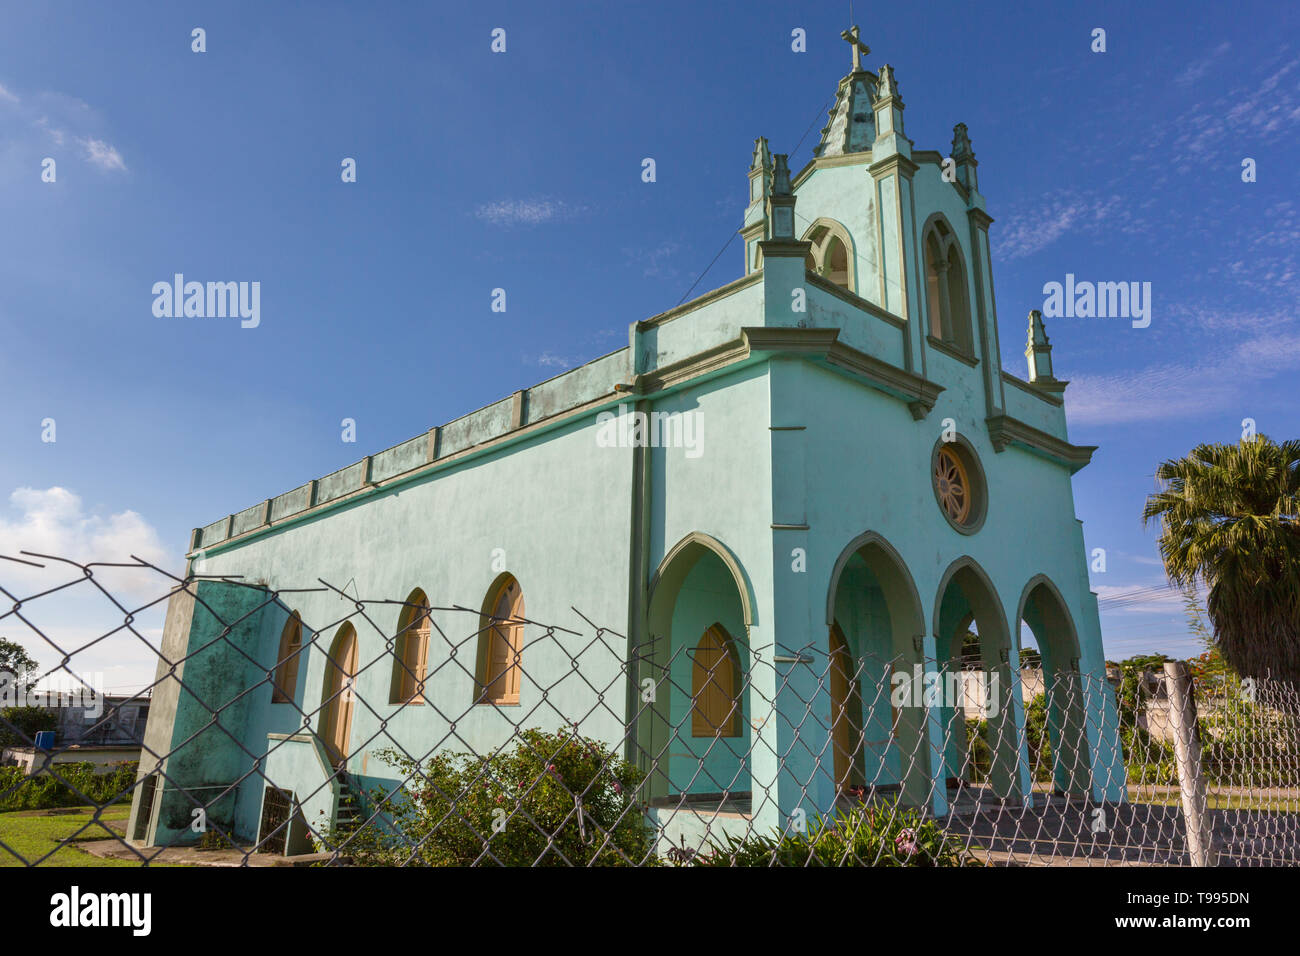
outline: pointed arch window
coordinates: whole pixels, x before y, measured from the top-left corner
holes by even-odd
[[[741,737],[741,720],[742,710],[739,694],[741,682],[738,657],[732,640],[720,624],[715,624],[704,632],[694,651],[692,673],[692,735],[696,737]]]
[[[408,597],[399,619],[398,631],[394,645],[394,660],[390,694],[390,704],[424,704],[424,691],[431,626],[429,602],[423,591],[417,589]]]
[[[477,702],[503,705],[519,704],[525,606],[521,587],[513,576],[507,575],[493,587],[484,605],[478,660],[477,682],[479,688]]]
[[[968,356],[974,355],[967,285],[968,279],[960,246],[953,232],[942,218],[937,218],[927,227],[923,240],[927,304],[930,336]]]
[[[281,634],[273,682],[272,703],[291,703],[295,698],[298,679],[299,664],[302,653],[302,626],[298,611],[293,611],[286,622]]]
[[[851,292],[855,292],[856,283],[851,240],[845,228],[837,222],[827,219],[818,219],[804,235],[804,240],[812,244],[806,259],[806,269]]]

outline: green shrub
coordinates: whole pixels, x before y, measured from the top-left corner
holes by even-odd
[[[986,719],[968,718],[965,720],[967,749],[966,758],[966,766],[970,783],[982,783],[986,781],[992,766],[992,753],[986,738],[988,725]]]
[[[1034,779],[1040,782],[1052,781],[1054,772],[1054,764],[1047,718],[1047,704],[1045,694],[1039,693],[1025,706],[1025,731],[1029,765],[1033,769]]]
[[[0,767],[0,811],[42,809],[86,805],[104,805],[122,798],[129,799],[129,791],[136,779],[137,767],[135,762],[114,764],[100,773],[90,762],[54,764],[55,773],[43,772],[28,777],[20,767]]]
[[[1238,683],[1234,686],[1225,682],[1222,699],[1203,702],[1204,711],[1197,723],[1198,735],[1202,748],[1202,766],[1208,779],[1216,783],[1241,786],[1288,786],[1294,779],[1294,769],[1300,761],[1296,746],[1296,717],[1258,704],[1244,695]]]
[[[713,843],[702,853],[679,855],[674,860],[687,865],[712,867],[789,866],[841,867],[848,866],[919,867],[948,867],[980,865],[961,842],[945,834],[936,821],[923,818],[918,811],[899,807],[896,803],[864,805],[849,811],[838,811],[830,817],[817,817],[804,833],[751,835],[741,840],[729,835],[723,843]]]
[[[1172,742],[1159,740],[1143,727],[1135,725],[1120,725],[1120,737],[1129,782],[1151,785],[1178,785],[1175,762],[1175,754]]]
[[[633,799],[643,777],[637,769],[598,742],[572,734],[522,730],[512,750],[486,758],[466,753],[440,754],[420,763],[387,749],[377,755],[400,772],[406,782],[396,794],[373,791],[365,809],[381,816],[355,832],[328,832],[322,844],[338,849],[360,866],[402,864],[438,866],[493,865],[636,865],[651,856],[651,840],[642,807]]]

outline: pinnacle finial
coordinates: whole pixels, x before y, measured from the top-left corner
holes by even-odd
[[[891,96],[896,97],[899,95],[892,65],[886,64],[881,67],[879,73],[878,96],[882,98]]]
[[[1045,330],[1041,312],[1033,309],[1029,314],[1029,323],[1028,338],[1025,354],[1028,361],[1029,382],[1053,390],[1063,389],[1065,384],[1056,379],[1053,372],[1052,349]]]
[[[771,192],[773,196],[787,196],[792,195],[792,187],[788,162],[788,154],[774,154],[774,171]]]
[[[1030,349],[1036,346],[1051,346],[1046,333],[1041,311],[1032,309],[1029,314],[1029,324],[1027,345]]]
[[[974,151],[968,133],[968,129],[965,123],[957,123],[954,128],[951,157],[955,160],[974,156]]]

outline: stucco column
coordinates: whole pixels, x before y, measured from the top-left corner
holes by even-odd
[[[763,274],[764,302],[763,325],[770,327],[793,327],[806,318],[806,312],[795,311],[797,300],[794,292],[804,288],[806,275],[806,259],[811,248],[811,243],[802,241],[786,241],[773,239],[759,243],[763,256]]]
[[[782,827],[808,825],[818,813],[827,812],[834,804],[834,774],[830,766],[830,698],[826,675],[827,628],[821,622],[823,596],[828,583],[809,556],[813,550],[808,522],[807,489],[806,369],[803,359],[785,358],[773,360],[769,366],[770,410],[769,432],[772,494],[770,526],[772,591],[772,651],[765,663],[771,672],[776,703],[774,740],[779,767],[774,792]]]
[[[990,682],[986,700],[997,711],[987,715],[992,757],[990,784],[996,796],[1032,807],[1032,771],[1029,764],[1026,719],[1019,673],[1019,655],[1015,647],[983,650],[982,664]],[[991,685],[996,675],[997,687]]]
[[[758,832],[770,832],[774,829],[785,829],[793,809],[788,793],[782,794],[783,772],[781,759],[780,720],[778,715],[782,665],[776,664],[775,627],[751,625],[747,636],[750,652],[745,711],[750,723],[750,750],[749,757],[752,803],[752,828]],[[760,598],[761,620],[772,621],[771,606],[764,606]]]
[[[968,210],[970,244],[972,256],[971,268],[975,291],[974,307],[970,313],[974,322],[985,394],[986,415],[991,416],[1001,415],[1005,407],[1003,383],[1001,377],[1001,361],[991,269],[988,228],[993,221],[981,207]]]
[[[926,759],[928,774],[913,773],[904,775],[903,794],[905,803],[917,806],[927,806],[935,816],[945,816],[948,812],[946,762],[946,737],[941,706],[926,701],[917,716],[921,719],[918,727],[924,752],[916,754],[916,759]],[[938,642],[932,634],[926,633],[913,637],[914,649],[923,666],[938,669]],[[900,714],[907,714],[910,710],[902,710]],[[922,785],[929,791],[921,792]]]
[[[1083,702],[1086,742],[1081,740],[1080,745],[1087,747],[1088,766],[1091,770],[1090,790],[1094,801],[1127,802],[1127,774],[1119,735],[1120,725],[1115,692],[1107,680],[1101,641],[1099,618],[1095,594],[1088,592],[1083,597],[1084,608],[1077,618],[1080,642],[1084,648],[1080,662],[1081,697]]]
[[[886,309],[907,320],[904,355],[904,366],[909,371],[924,372],[923,340],[925,333],[922,317],[914,305],[921,301],[920,283],[923,279],[918,261],[912,178],[918,167],[907,155],[892,154],[868,167],[875,186],[878,231],[881,238],[880,261],[881,302]]]
[[[1091,592],[1088,576],[1086,550],[1081,520],[1075,518],[1073,544],[1077,572],[1078,602],[1067,599],[1069,611],[1074,617],[1080,651],[1079,668],[1081,675],[1085,741],[1080,742],[1088,748],[1086,754],[1091,773],[1091,791],[1094,801],[1125,802],[1127,798],[1127,775],[1119,732],[1119,718],[1115,692],[1107,679],[1096,593]]]
[[[832,810],[835,797],[833,753],[830,743],[831,703],[827,673],[827,628],[819,622],[821,607],[813,607],[807,573],[792,571],[789,553],[795,549],[807,550],[807,532],[774,531],[774,617],[776,640],[771,659],[777,705],[775,742],[780,766],[776,790],[782,821],[787,825],[810,824],[816,815]]]

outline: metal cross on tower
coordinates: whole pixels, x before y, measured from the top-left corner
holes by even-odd
[[[850,30],[842,31],[841,37],[852,45],[853,57],[853,71],[856,72],[861,69],[861,55],[867,55],[871,52],[869,46],[861,42],[859,35],[859,27],[855,24]]]

